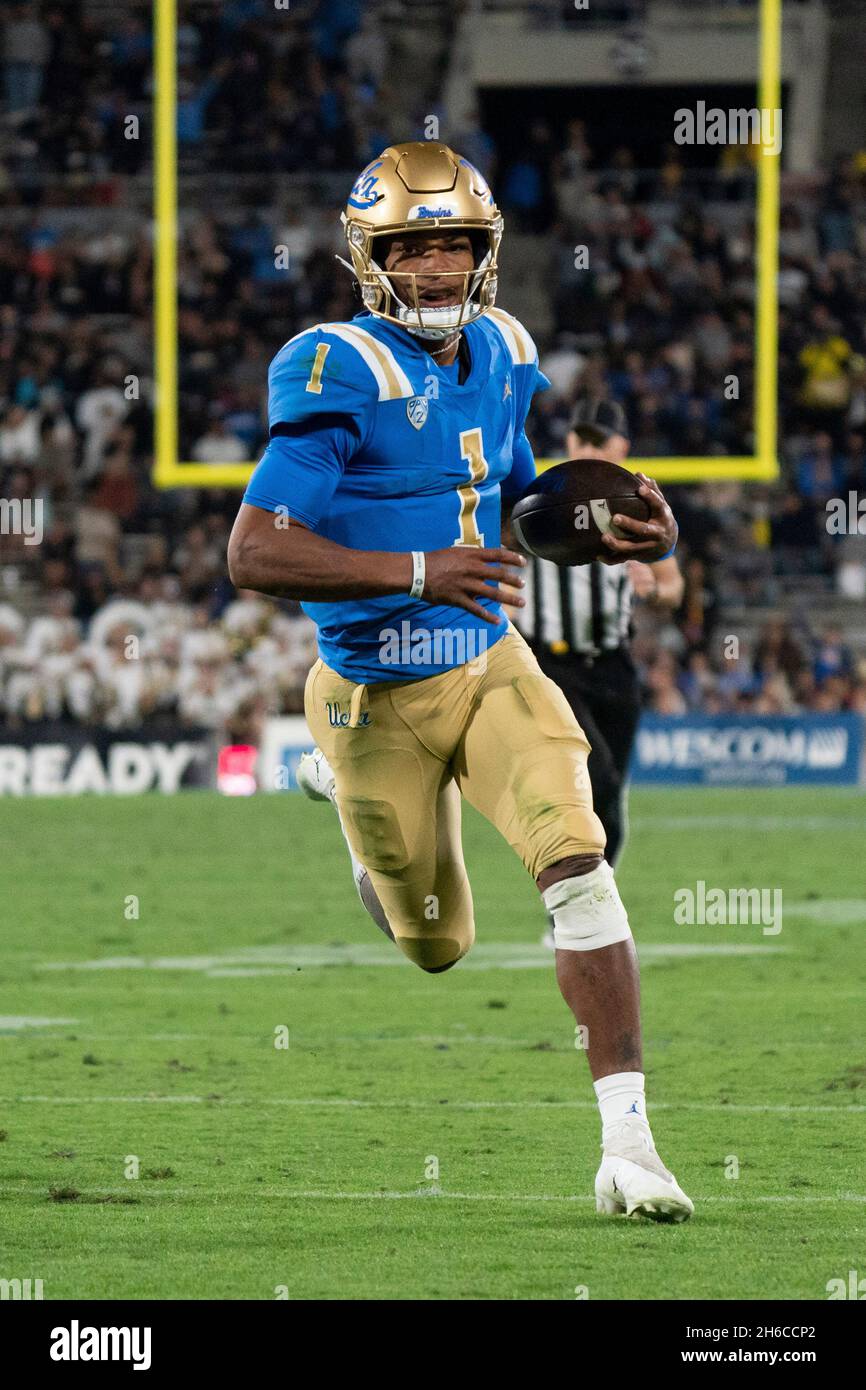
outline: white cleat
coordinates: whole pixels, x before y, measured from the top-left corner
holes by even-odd
[[[625,1120],[609,1133],[603,1145],[603,1157],[595,1182],[596,1208],[598,1212],[609,1215],[643,1216],[661,1222],[684,1222],[694,1213],[694,1205],[661,1162],[646,1126]]]
[[[315,748],[312,753],[303,753],[300,758],[296,774],[297,784],[307,797],[314,800],[332,801],[335,782],[335,776],[324,754],[319,748]]]

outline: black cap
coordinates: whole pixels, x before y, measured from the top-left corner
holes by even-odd
[[[622,406],[614,400],[583,397],[576,402],[570,422],[570,428],[578,433],[589,442],[599,445],[605,443],[613,434],[628,437],[628,424],[626,414]]]

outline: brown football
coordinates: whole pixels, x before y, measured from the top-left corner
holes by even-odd
[[[649,519],[650,509],[646,500],[638,495],[639,481],[629,470],[611,462],[597,459],[575,459],[556,465],[538,476],[521,495],[514,506],[511,517],[512,530],[519,547],[525,552],[564,566],[584,565],[609,554],[601,539],[608,529],[617,537],[634,538],[613,525],[611,518],[617,512],[644,521]]]

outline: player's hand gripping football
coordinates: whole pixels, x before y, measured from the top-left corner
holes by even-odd
[[[425,552],[426,580],[422,598],[428,603],[458,606],[494,625],[504,620],[480,605],[478,598],[492,599],[513,607],[524,607],[525,601],[520,591],[525,584],[518,571],[526,564],[523,556],[504,547],[490,548],[458,545],[447,549]]]
[[[678,527],[671,510],[657,482],[641,473],[636,473],[642,485],[638,490],[649,506],[650,514],[648,521],[642,521],[617,513],[612,518],[613,523],[622,531],[630,533],[633,539],[620,539],[608,531],[602,538],[604,553],[598,557],[605,564],[617,564],[630,559],[635,559],[650,563],[663,557],[677,543]]]

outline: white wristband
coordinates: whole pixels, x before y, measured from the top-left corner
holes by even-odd
[[[413,569],[413,580],[408,594],[414,598],[421,598],[426,582],[426,568],[424,552],[412,551]]]

